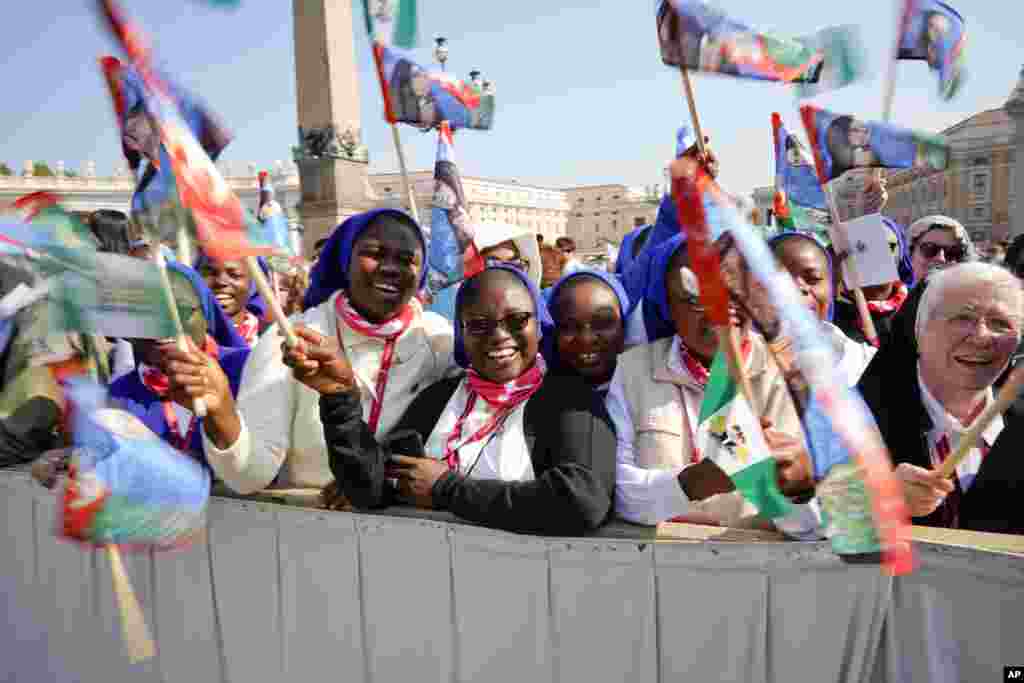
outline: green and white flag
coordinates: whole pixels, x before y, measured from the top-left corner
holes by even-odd
[[[416,44],[417,26],[417,13],[416,0],[363,0],[368,34],[373,42],[382,45],[407,49],[413,48]]]
[[[115,254],[90,252],[86,250],[62,250],[58,262],[51,261],[51,267],[61,268],[60,274],[51,284],[49,293],[51,324],[55,331],[80,332],[118,338],[162,339],[175,337],[177,333],[172,311],[163,287],[158,266],[154,262]]]
[[[765,442],[759,421],[753,414],[746,400],[738,396],[737,387],[729,372],[726,356],[720,353],[715,356],[700,412],[698,434],[698,448],[703,457],[710,459],[726,473],[743,496],[758,509],[761,516],[771,519],[782,517],[791,512],[791,504],[779,490],[776,479],[776,464]]]

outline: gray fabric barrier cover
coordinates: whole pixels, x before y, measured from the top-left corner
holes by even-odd
[[[8,618],[0,630],[0,681],[112,683],[320,680],[353,682],[562,681],[978,681],[1001,680],[1003,665],[1022,663],[1024,557],[934,545],[919,545],[920,571],[894,582],[875,566],[845,564],[825,544],[767,543],[680,543],[614,538],[556,539],[520,536],[434,519],[339,513],[220,498],[211,501],[207,542],[164,555],[126,554],[126,564],[159,651],[156,659],[133,666],[124,654],[106,555],[54,539],[55,494],[37,487],[24,472],[0,472],[0,507],[6,514],[6,538],[0,538],[0,608]]]

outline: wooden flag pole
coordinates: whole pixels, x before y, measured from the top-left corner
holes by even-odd
[[[411,215],[418,225],[420,222],[419,216],[412,185],[409,176],[405,158],[404,151],[397,123],[391,123],[392,135],[400,168],[404,188]]]
[[[259,293],[267,302],[270,307],[274,319],[279,325],[289,347],[298,346],[298,339],[290,322],[284,312],[268,281],[255,256],[249,256],[246,260],[247,267],[251,278],[255,283]]]
[[[1024,366],[1013,371],[1007,381],[1000,390],[997,398],[976,418],[968,431],[960,440],[954,453],[944,461],[940,469],[941,477],[948,478],[953,476],[956,468],[975,446],[982,433],[989,427],[995,418],[1005,412],[1018,397],[1024,387]]]
[[[110,564],[113,588],[118,604],[121,620],[122,637],[127,648],[130,661],[135,663],[151,659],[155,654],[155,644],[151,636],[142,611],[124,566],[119,547],[113,544],[106,547]]]
[[[726,356],[731,374],[752,411],[759,419],[762,415],[761,407],[756,400],[749,377],[744,368],[738,335],[738,331],[731,323],[723,326],[718,326],[719,350]],[[705,154],[705,142],[696,106],[692,84],[687,68],[681,66],[680,70],[685,97],[687,101],[697,140],[697,146],[702,158],[701,163]]]
[[[155,252],[155,259],[160,274],[161,284],[165,299],[171,313],[173,323],[176,333],[178,349],[188,353],[190,349],[178,310],[168,274],[166,261],[161,249],[157,248]],[[207,411],[206,405],[202,398],[196,398],[193,402],[194,414],[200,418],[206,417]]]
[[[871,317],[866,298],[863,293],[860,277],[853,256],[849,252],[849,240],[839,219],[839,215],[831,189],[825,185],[823,189],[827,198],[832,219],[834,233],[832,237],[833,244],[841,244],[836,238],[841,234],[846,238],[841,243],[847,247],[847,255],[840,265],[841,276],[844,280],[847,273],[853,285],[853,293],[864,333],[870,343],[877,348],[879,345],[878,334]]]

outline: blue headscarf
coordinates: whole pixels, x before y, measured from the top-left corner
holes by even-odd
[[[176,262],[167,264],[168,269],[179,273],[186,277],[196,293],[200,303],[203,314],[207,322],[207,331],[220,347],[229,347],[246,348],[247,344],[239,334],[233,323],[228,319],[203,279],[197,271]]]
[[[333,293],[340,290],[347,291],[350,285],[348,274],[354,245],[360,235],[379,217],[388,215],[404,222],[414,229],[423,249],[424,259],[427,253],[426,240],[421,227],[406,213],[397,209],[385,208],[370,211],[350,217],[337,227],[330,236],[311,272],[310,283],[303,301],[303,310],[309,310],[327,301]],[[419,290],[425,288],[428,269],[424,263],[419,284]]]
[[[675,324],[672,319],[665,279],[669,265],[676,252],[685,247],[687,241],[685,234],[677,233],[674,237],[655,246],[650,251],[650,264],[642,293],[643,316],[648,342],[671,337],[676,334]]]
[[[622,276],[622,284],[634,308],[644,300],[645,290],[652,264],[652,255],[658,246],[670,240],[682,232],[678,219],[677,209],[670,195],[665,195],[661,202],[655,224],[650,230],[646,241],[642,249],[635,259],[626,268]]]
[[[584,268],[567,274],[560,278],[547,292],[547,302],[556,328],[560,323],[558,301],[559,292],[571,281],[582,278],[590,278],[598,280],[611,289],[615,295],[619,304],[620,317],[624,326],[627,322],[627,317],[630,310],[630,300],[618,277],[601,270]],[[551,353],[547,359],[550,365],[554,367],[562,365],[553,339],[546,350]]]
[[[246,310],[252,313],[261,321],[265,318],[269,305],[259,293],[254,280],[250,276],[249,296],[245,306]],[[193,268],[197,271],[201,271],[203,267],[212,261],[200,250]],[[263,257],[258,257],[257,260],[261,269],[266,277],[270,278],[270,273],[268,265]]]
[[[833,320],[835,304],[836,292],[835,291],[832,260],[830,251],[815,234],[806,232],[796,231],[785,231],[771,238],[768,242],[769,246],[774,253],[778,244],[787,239],[792,238],[799,238],[808,241],[823,252],[826,258],[830,296],[826,319],[830,322]]]
[[[913,269],[910,252],[907,245],[903,227],[883,215],[883,221],[890,231],[894,233],[898,240],[899,248],[898,273],[901,281],[911,287],[914,283]]]
[[[532,281],[527,274],[517,268],[503,265],[494,265],[486,268],[478,274],[466,281],[457,293],[455,303],[454,342],[454,357],[457,364],[463,368],[468,368],[470,363],[465,350],[465,344],[461,321],[461,314],[465,293],[467,289],[465,285],[489,271],[496,270],[506,271],[513,274],[522,282],[529,292],[534,304],[535,314],[538,322],[541,345],[540,351],[546,358],[550,358],[550,351],[547,347],[552,345],[554,324],[544,299],[537,287]]]

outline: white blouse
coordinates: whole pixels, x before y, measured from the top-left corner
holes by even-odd
[[[534,471],[528,446],[525,439],[524,419],[527,400],[520,404],[499,424],[496,430],[479,440],[467,443],[471,437],[493,418],[497,410],[478,396],[472,410],[463,422],[460,439],[455,444],[459,458],[459,472],[467,478],[509,481],[533,481]],[[427,456],[436,459],[444,459],[445,447],[458,419],[464,412],[469,398],[468,379],[463,378],[426,442],[424,449]]]
[[[294,379],[291,370],[283,364],[283,336],[276,325],[264,333],[253,348],[244,368],[236,405],[242,427],[236,443],[221,451],[203,434],[205,453],[214,472],[234,491],[245,495],[265,488],[277,477],[277,486],[289,488],[321,488],[333,480],[319,410],[319,394]],[[379,438],[391,430],[417,394],[426,387],[458,370],[453,361],[453,329],[451,323],[436,314],[425,312],[398,339],[375,435]],[[369,419],[385,342],[359,334],[339,321],[335,308],[336,293],[326,302],[291,319],[329,337],[339,334],[361,390],[363,419]]]

